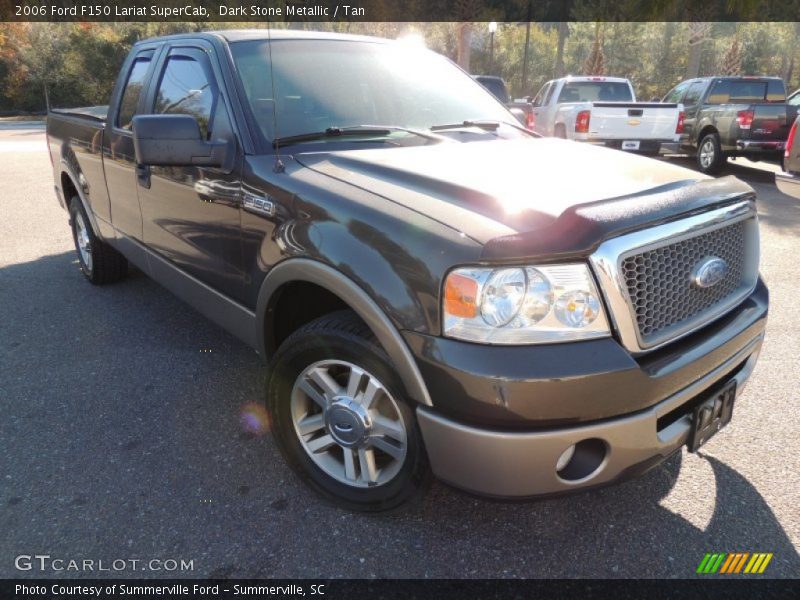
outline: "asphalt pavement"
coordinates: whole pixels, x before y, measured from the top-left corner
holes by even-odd
[[[682,453],[639,479],[593,492],[539,501],[501,502],[475,498],[436,482],[417,509],[392,516],[360,516],[327,505],[300,483],[282,461],[270,436],[246,433],[239,424],[242,407],[261,400],[264,369],[255,353],[136,270],[125,282],[101,288],[89,285],[79,271],[66,216],[54,197],[51,168],[41,129],[0,124],[0,561],[0,577],[461,577],[691,577],[706,552],[774,552],[767,574],[773,577],[800,577],[800,434],[800,302],[797,294],[800,257],[800,203],[776,191],[771,168],[739,160],[725,171],[750,183],[758,191],[762,238],[762,271],[771,291],[771,315],[760,363],[737,405],[732,423],[695,455]],[[93,562],[94,570],[52,570],[52,559]],[[29,571],[17,556],[50,555],[44,573],[35,561]],[[107,567],[126,560],[124,570],[97,571],[100,560]],[[191,562],[191,570],[180,571],[180,561]]]

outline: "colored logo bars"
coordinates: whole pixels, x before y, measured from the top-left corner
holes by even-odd
[[[744,553],[706,553],[696,571],[699,574],[759,574],[763,573],[773,557],[773,553]]]

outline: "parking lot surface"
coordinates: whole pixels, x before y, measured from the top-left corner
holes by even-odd
[[[773,577],[800,577],[800,434],[800,300],[800,202],[781,194],[774,186],[773,168],[737,160],[723,174],[739,176],[757,189],[762,230],[762,271],[772,293],[767,337],[758,367],[737,405],[731,425],[695,455],[684,452],[640,478],[614,487],[563,498],[521,502],[499,502],[475,498],[435,482],[420,507],[394,516],[362,516],[328,506],[301,484],[283,462],[269,435],[257,437],[240,429],[241,407],[261,399],[264,369],[255,353],[136,270],[121,284],[94,288],[80,274],[65,213],[55,201],[50,164],[41,127],[0,125],[0,405],[0,577],[81,576],[170,577],[691,577],[706,552],[774,552],[767,574]],[[120,572],[19,571],[14,558],[25,554],[46,554],[66,560],[192,561],[192,571],[166,571],[155,563]]]

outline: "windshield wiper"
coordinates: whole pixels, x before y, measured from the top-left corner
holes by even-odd
[[[496,131],[502,124],[516,129],[533,137],[540,137],[542,136],[526,128],[519,124],[507,121],[487,120],[467,120],[460,123],[456,123],[439,125],[435,125],[430,128],[431,131],[439,131],[472,128],[476,127],[491,132]]]
[[[350,136],[372,136],[376,137],[387,136],[393,132],[400,131],[412,134],[427,139],[438,141],[442,141],[446,138],[434,134],[396,126],[372,125],[357,125],[359,126],[339,127],[330,127],[322,131],[277,138],[272,142],[273,147],[337,137]]]
[[[475,127],[489,131],[493,131],[498,129],[500,125],[500,121],[486,120],[466,120],[459,123],[436,125],[430,127],[430,131],[440,131],[454,129],[468,128]]]

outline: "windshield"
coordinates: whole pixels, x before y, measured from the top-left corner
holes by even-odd
[[[588,102],[598,101],[604,102],[629,102],[633,100],[630,88],[628,84],[624,82],[590,81],[588,82],[569,82],[565,84],[558,98],[558,103]]]
[[[477,120],[513,121],[514,117],[485,89],[446,59],[428,50],[396,44],[335,40],[272,40],[272,55],[274,79],[274,97],[269,65],[270,53],[268,40],[232,42],[231,51],[249,103],[264,137],[270,140],[324,131],[329,128],[343,128],[361,125],[395,126],[413,129],[427,129],[438,124]],[[273,107],[277,113],[277,133],[273,124]],[[329,141],[336,138],[320,138]]]

